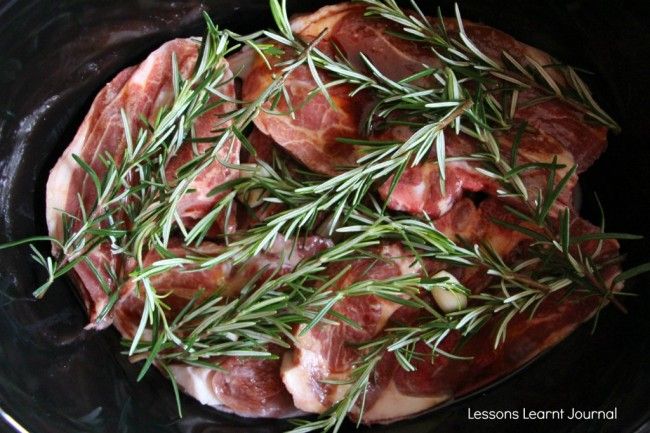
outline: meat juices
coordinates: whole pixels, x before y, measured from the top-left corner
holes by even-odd
[[[319,324],[303,335],[304,324],[294,329],[295,346],[288,350],[273,346],[268,348],[282,360],[222,357],[211,360],[226,371],[176,364],[169,367],[182,389],[204,404],[243,416],[281,418],[303,412],[324,413],[341,399],[349,386],[325,383],[348,378],[361,353],[352,347],[382,335],[391,324],[413,323],[422,313],[372,295],[345,299],[334,306],[334,311],[359,323],[360,329],[344,324]],[[598,303],[572,298],[560,304],[555,297],[543,303],[532,321],[521,313],[513,318],[506,343],[493,350],[494,320],[461,346],[459,333],[451,332],[440,349],[475,358],[466,362],[440,356],[414,361],[417,371],[405,371],[390,352],[383,355],[368,384],[363,415],[357,402],[350,415],[366,423],[385,423],[414,415],[508,374],[563,338],[594,313]],[[52,171],[47,186],[47,219],[50,235],[60,239],[64,233],[59,210],[79,216],[78,193],[87,207],[97,198],[91,179],[71,158],[76,153],[101,176],[107,171],[98,156],[107,151],[119,161],[126,145],[120,110],[125,109],[131,132],[138,131],[138,114],[150,119],[172,100],[171,57],[174,52],[182,75],[187,76],[196,62],[198,45],[187,38],[167,42],[140,64],[120,72],[97,96],[74,139]],[[389,198],[390,178],[376,188],[391,209],[432,218],[437,229],[455,241],[486,242],[508,260],[515,260],[531,239],[493,223],[494,218],[512,220],[503,200],[495,198],[498,183],[477,171],[475,161],[448,161],[444,193],[440,187],[440,174],[434,151],[421,165],[407,169]],[[254,121],[256,128],[250,137],[262,160],[268,161],[275,144],[311,170],[332,176],[356,164],[362,153],[356,146],[340,143],[337,138],[363,138],[361,123],[375,101],[368,91],[350,97],[351,86],[335,86],[329,92],[337,108],[332,108],[322,94],[306,100],[316,84],[307,66],[300,66],[287,78],[286,87],[293,106],[300,107],[292,118],[261,111]],[[334,43],[354,66],[363,69],[360,52],[390,79],[399,80],[421,70],[423,66],[440,67],[440,62],[429,49],[385,32],[397,28],[383,20],[365,18],[363,5],[343,3],[292,19],[292,31],[308,42],[325,32],[318,48],[331,55]],[[606,128],[587,123],[582,113],[556,99],[516,109],[514,119],[528,126],[520,141],[517,163],[540,162],[562,164],[555,175],[557,183],[574,164],[578,166],[550,215],[571,206],[572,190],[581,174],[606,149]],[[168,294],[171,318],[201,289],[203,298],[218,292],[235,298],[250,276],[263,268],[288,273],[300,262],[333,245],[330,240],[311,235],[294,250],[291,241],[280,237],[270,249],[236,268],[227,262],[206,270],[188,273],[172,270],[151,278],[157,289]],[[99,278],[83,263],[75,267],[75,279],[88,311],[91,328],[101,329],[113,323],[127,339],[134,336],[144,304],[138,285],[128,275],[134,264],[121,261],[105,242],[90,252],[89,259],[100,271]],[[384,242],[375,251],[383,260],[357,259],[334,289],[340,290],[357,281],[446,270],[476,294],[486,289],[491,280],[484,269],[454,267],[440,262],[426,261],[423,270],[403,247]],[[238,172],[215,161],[192,184],[178,206],[182,222],[190,228],[211,209],[220,196],[207,196],[211,189],[238,176]],[[555,62],[550,56],[487,26],[465,22],[465,30],[481,51],[500,62],[504,50],[525,65],[527,56],[543,65]],[[244,52],[229,60],[243,68],[242,99],[253,100],[263,92],[273,76],[262,60]],[[446,155],[462,157],[478,151],[481,144],[466,135],[445,131]],[[94,321],[110,301],[98,278],[114,288],[117,283],[104,269],[107,265],[127,281],[119,287],[120,296],[113,313],[100,322]],[[207,137],[221,121],[218,116],[236,107],[229,101],[204,114],[195,124],[196,137]],[[169,250],[180,258],[188,254],[215,256],[225,247],[208,241],[192,251],[174,239]],[[529,170],[520,176],[531,198],[547,183],[542,170]],[[194,148],[185,144],[167,168],[166,175],[173,180],[179,168],[194,155]],[[414,131],[403,126],[372,133],[374,139],[406,141]],[[240,228],[249,228],[282,208],[276,204],[250,217],[239,215]],[[239,163],[240,143],[233,139],[219,151],[219,159],[232,164]],[[571,222],[571,235],[594,232],[598,229],[578,217]],[[606,261],[619,250],[615,240],[601,244],[598,260]],[[508,155],[514,140],[513,130],[497,134],[502,152]],[[214,230],[234,232],[238,223],[221,219]],[[602,272],[609,285],[620,268],[613,263]],[[233,80],[218,89],[229,98],[236,98]],[[529,89],[519,95],[522,104],[540,95]],[[161,258],[151,250],[144,259],[145,266]],[[457,33],[457,21],[444,19],[450,33]],[[328,266],[328,276],[342,270],[342,263]],[[596,252],[598,242],[589,242],[583,252]],[[289,104],[281,97],[277,111],[288,110]],[[469,198],[473,192],[485,196],[479,203]],[[548,70],[561,85],[565,81],[556,71]],[[210,144],[200,143],[195,150],[205,153]],[[333,78],[321,72],[324,83]],[[422,86],[436,84],[423,78]]]

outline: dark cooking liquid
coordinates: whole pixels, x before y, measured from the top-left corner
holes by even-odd
[[[167,2],[150,0],[102,1],[43,1],[25,0],[0,3],[0,242],[46,232],[44,220],[44,188],[48,172],[71,139],[97,91],[123,68],[139,62],[146,54],[166,40],[179,36],[200,35],[203,27],[201,12],[207,9],[219,24],[244,32],[271,25],[267,1],[228,0]],[[28,260],[28,248],[0,252],[0,405],[35,433],[116,432],[277,432],[287,425],[279,421],[250,421],[219,413],[183,396],[184,419],[176,419],[176,406],[169,382],[156,372],[149,373],[139,384],[135,381],[140,366],[130,364],[121,351],[117,333],[111,329],[100,333],[82,331],[87,318],[65,280],[54,285],[44,300],[35,301],[29,293],[43,281],[43,273]],[[608,152],[584,178],[586,186],[595,186],[609,211],[608,226],[612,231],[650,232],[638,204],[650,202],[647,174],[650,170],[641,112],[647,114],[634,95],[648,83],[626,69],[645,57],[639,47],[647,27],[633,18],[644,14],[608,9],[606,3],[573,1],[565,8],[560,1],[538,6],[482,0],[462,2],[466,17],[483,20],[551,53],[595,70],[611,86],[597,85],[598,97],[622,124],[625,134],[610,141],[611,148],[633,147],[641,157],[630,157],[630,152]],[[515,424],[467,424],[467,407],[478,410],[516,409],[523,403],[535,409],[579,408],[596,409],[601,405],[618,404],[621,421],[609,424],[612,432],[631,428],[650,410],[646,402],[650,379],[646,356],[650,347],[650,329],[647,311],[649,295],[630,305],[632,311],[628,319],[606,310],[597,334],[590,338],[584,328],[514,379],[481,397],[379,431],[388,432],[452,431],[478,429],[485,431],[521,431]],[[650,247],[647,241],[622,248],[642,261]],[[289,1],[292,10],[311,11],[325,1]],[[589,187],[585,193],[586,209],[597,215]],[[527,432],[545,431],[544,424],[528,423]],[[567,431],[573,424],[552,424],[555,431]],[[441,2],[449,13],[451,2]],[[645,188],[629,189],[640,182]]]

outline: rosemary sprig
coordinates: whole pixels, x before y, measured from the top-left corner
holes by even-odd
[[[618,124],[596,103],[586,85],[574,69],[554,60],[551,65],[542,65],[536,60],[527,55],[525,66],[506,51],[501,52],[503,59],[494,59],[482,52],[466,33],[458,4],[454,4],[457,27],[457,37],[453,37],[439,11],[439,18],[437,26],[425,15],[414,0],[410,1],[414,14],[410,14],[400,7],[395,0],[357,0],[367,6],[366,14],[370,16],[378,16],[398,24],[404,33],[404,37],[429,45],[438,58],[447,66],[456,70],[470,68],[482,76],[490,75],[501,81],[511,85],[509,92],[512,110],[516,109],[519,92],[526,89],[534,89],[542,95],[540,102],[549,98],[557,98],[579,110],[595,121],[615,131],[620,131]],[[564,82],[559,82],[548,70],[560,71]]]
[[[413,2],[414,16],[404,11],[392,0],[364,0],[369,14],[398,23],[406,36],[430,47],[443,64],[441,68],[428,67],[399,81],[389,79],[364,56],[365,71],[357,70],[342,57],[328,57],[317,48],[321,38],[307,42],[292,33],[285,1],[269,1],[279,32],[263,31],[246,36],[219,29],[206,17],[207,33],[202,40],[199,59],[191,77],[184,79],[173,64],[174,102],[134,136],[125,120],[126,151],[119,161],[104,154],[105,173],[101,176],[80,159],[76,160],[96,186],[98,200],[88,209],[81,205],[81,215],[63,215],[66,229],[62,241],[39,236],[22,243],[48,239],[60,247],[60,257],[47,259],[34,248],[34,258],[46,268],[49,280],[36,293],[41,296],[53,280],[83,261],[99,245],[108,242],[116,256],[136,259],[136,267],[129,277],[138,284],[144,299],[144,309],[135,337],[126,343],[133,358],[145,360],[140,377],[154,364],[168,372],[168,365],[177,362],[216,369],[219,356],[273,357],[267,345],[291,346],[293,325],[302,324],[306,331],[322,323],[350,322],[331,308],[348,297],[372,294],[423,310],[423,319],[410,326],[390,326],[381,336],[359,348],[359,360],[350,374],[349,391],[319,420],[298,426],[298,431],[339,430],[347,413],[361,402],[358,418],[362,420],[364,391],[377,362],[388,352],[393,352],[404,370],[412,370],[415,344],[423,341],[433,353],[450,357],[438,348],[452,330],[470,335],[490,320],[499,320],[495,346],[506,340],[508,323],[517,314],[528,312],[531,316],[548,296],[561,290],[615,302],[615,294],[599,273],[612,262],[600,262],[597,251],[588,255],[580,249],[583,242],[630,236],[601,233],[571,237],[569,209],[553,208],[573,173],[570,167],[557,181],[557,163],[517,164],[517,144],[513,145],[509,160],[501,154],[495,129],[509,129],[520,91],[531,88],[548,98],[559,98],[613,130],[618,126],[600,109],[575,71],[563,67],[564,82],[530,58],[524,66],[506,53],[499,62],[483,54],[466,34],[457,8],[457,37],[451,37],[442,20],[436,27]],[[267,102],[289,97],[284,83],[298,67],[308,67],[316,84],[312,94],[321,93],[329,100],[328,88],[344,84],[353,87],[352,95],[363,90],[373,91],[378,101],[365,123],[365,136],[406,111],[417,131],[404,143],[386,143],[370,139],[348,141],[367,150],[356,166],[328,179],[306,170],[293,174],[279,162],[230,166],[246,175],[214,189],[213,194],[223,194],[212,210],[192,228],[184,227],[175,208],[196,177],[218,158],[218,152],[236,138],[249,149],[243,132]],[[459,245],[441,234],[426,217],[406,217],[392,214],[371,194],[376,184],[392,176],[394,189],[402,172],[435,154],[444,182],[445,156],[444,132],[449,130],[474,136],[482,147],[479,153],[467,156],[480,162],[481,172],[497,180],[513,214],[522,224],[495,222],[531,238],[530,259],[512,265],[488,245]],[[335,245],[286,274],[262,279],[262,272],[253,277],[237,299],[225,299],[218,293],[203,300],[200,292],[174,317],[167,317],[166,293],[159,293],[150,278],[173,268],[202,269],[228,261],[239,265],[272,245],[280,235],[295,239],[312,231],[329,217],[328,234],[341,238]],[[489,290],[470,297],[471,304],[462,310],[444,314],[431,307],[418,293],[445,283],[433,280],[423,272],[382,281],[363,280],[337,291],[331,289],[336,279],[323,280],[329,263],[372,256],[372,248],[384,241],[401,242],[415,261],[440,260],[455,266],[476,266],[494,278]],[[171,236],[181,236],[186,245],[202,243],[216,218],[254,191],[261,191],[262,204],[282,204],[285,208],[246,232],[229,235],[222,253],[213,257],[176,257],[166,249]],[[224,57],[239,47],[232,41],[248,45],[272,68],[274,55],[285,54],[270,85],[256,101],[229,101],[217,89],[227,82]],[[192,137],[192,122],[213,105],[214,96],[239,107],[225,114],[213,137]],[[182,145],[192,139],[210,140],[211,148],[188,163],[173,183],[164,177],[164,167]],[[548,186],[532,198],[519,174],[531,169],[547,170]],[[616,276],[617,283],[649,269],[645,264]],[[145,268],[143,258],[151,250],[159,251],[161,259]],[[422,77],[432,77],[440,86],[427,89],[415,83]],[[497,102],[497,93],[509,92],[510,106]],[[118,292],[108,286],[113,302]]]
[[[561,240],[538,240],[536,247],[545,253],[512,266],[508,265],[489,245],[477,245],[473,251],[458,249],[463,255],[461,263],[487,268],[487,273],[495,279],[489,289],[480,294],[469,296],[471,305],[461,310],[443,314],[431,309],[422,309],[429,313],[414,324],[407,326],[389,326],[379,337],[360,346],[360,356],[348,376],[348,380],[340,382],[349,386],[341,399],[315,421],[298,421],[298,426],[291,432],[326,431],[338,431],[347,413],[359,403],[357,416],[360,421],[363,414],[363,399],[373,370],[381,357],[390,352],[394,354],[401,367],[408,371],[414,371],[416,367],[410,360],[423,354],[415,353],[416,344],[421,342],[430,348],[432,354],[453,357],[457,357],[438,348],[453,330],[465,336],[471,336],[487,323],[496,319],[495,348],[505,342],[509,323],[516,315],[527,313],[532,318],[539,307],[548,297],[560,291],[570,288],[568,293],[585,297],[596,296],[603,299],[614,300],[614,295],[622,295],[601,284],[584,283],[583,267],[588,264],[592,273],[597,274],[612,262],[597,264],[595,251],[591,256],[578,252],[577,258],[569,252],[569,246],[590,239],[586,238],[574,242],[565,235],[560,235]],[[403,237],[404,245],[419,245],[426,251],[426,231],[436,232],[431,224],[417,224],[419,230],[415,232],[406,228],[403,223],[410,224],[409,220],[399,220],[391,220],[390,226]],[[441,283],[428,281],[424,276],[417,281],[420,288],[435,287]],[[344,230],[349,232],[364,231],[363,225]],[[610,238],[602,232],[598,237]],[[439,254],[438,259],[445,259],[444,254]]]
[[[437,121],[424,126],[404,143],[395,143],[383,146],[367,154],[359,160],[359,165],[321,183],[298,188],[292,192],[303,198],[301,203],[270,217],[264,225],[250,230],[243,238],[231,243],[229,249],[222,254],[204,263],[203,266],[213,266],[227,260],[240,263],[269,247],[280,233],[287,237],[311,230],[319,215],[329,211],[333,214],[332,229],[346,216],[344,209],[358,206],[366,194],[379,179],[394,175],[392,187],[396,185],[400,174],[409,166],[415,165],[422,161],[434,144],[438,153],[442,176],[444,182],[444,139],[443,130],[452,123],[458,129],[460,125],[460,118],[471,105],[471,101],[461,99],[460,86],[451,70],[447,70],[443,75],[433,72],[444,84],[442,91],[431,92],[427,97],[421,94],[421,108],[438,112]],[[299,61],[292,61],[281,70],[286,75],[302,64],[308,64],[317,86],[313,91],[327,93],[327,87],[340,84],[342,80],[324,85],[315,69],[317,65],[332,72],[342,73],[342,79],[358,85],[357,91],[370,86],[388,96],[392,100],[397,100],[395,93],[403,99],[413,94],[413,88],[405,79],[403,83],[394,83],[374,68],[374,78],[352,70],[348,64],[343,68],[316,48],[317,40],[305,45],[291,34],[285,4],[280,5],[277,1],[271,1],[274,14],[279,29],[285,29],[282,35],[264,31],[264,35],[292,50],[302,50]],[[393,109],[381,111],[381,115],[388,115]],[[152,275],[157,270],[149,269],[145,275]],[[158,266],[158,271],[165,270]],[[367,60],[370,69],[372,64]],[[234,199],[229,196],[226,200]],[[224,207],[225,203],[218,205]]]
[[[216,159],[217,151],[230,139],[236,138],[247,143],[241,131],[249,125],[267,101],[272,100],[284,92],[283,87],[286,80],[297,67],[310,61],[311,52],[317,41],[301,46],[293,60],[285,64],[280,74],[276,75],[273,80],[255,101],[241,102],[242,107],[229,114],[226,118],[232,124],[220,130],[218,135],[213,139],[215,143],[213,152],[200,155],[192,161],[193,169],[184,175],[191,181]],[[149,316],[148,322],[144,320],[144,314],[132,343],[130,353],[134,353],[148,323],[160,322],[168,339],[178,345],[182,342],[174,333],[167,323],[164,312],[166,308],[160,296],[156,294],[150,283],[150,278],[173,267],[183,266],[189,259],[164,259],[147,268],[143,266],[140,255],[136,255],[139,259],[140,267],[131,274],[135,282],[142,286],[146,295],[145,311]],[[184,235],[186,242],[204,238],[213,221],[222,209],[231,210],[236,195],[232,193],[228,194],[189,232],[185,230],[175,211],[176,203],[188,189],[189,181],[184,186],[176,187],[170,196],[158,202],[160,207],[165,210],[168,224],[162,226],[171,228],[173,220]],[[240,263],[271,246],[276,239],[280,230],[279,226],[268,230],[252,229],[244,239],[232,242],[223,254],[205,261],[201,266],[210,267],[229,259],[235,264]],[[143,235],[134,239],[158,241],[152,246],[165,250],[168,237],[162,236],[163,242],[159,242],[158,225],[160,218],[154,215],[150,218],[151,224],[142,228]],[[214,25],[208,24],[208,34],[217,35],[224,41],[221,45],[227,47],[229,32],[220,32]],[[242,36],[241,40],[263,52],[264,46]],[[145,251],[144,242],[136,243],[139,252]],[[289,229],[285,234],[289,238],[293,232]],[[236,165],[231,168],[243,169],[243,166]],[[219,186],[218,190],[224,190],[226,186]],[[226,166],[225,161],[218,161]]]
[[[364,280],[333,293],[329,288],[337,279],[330,279],[328,283],[323,285],[320,276],[326,268],[327,264],[364,255],[367,249],[379,244],[380,240],[390,238],[410,242],[426,243],[426,254],[438,254],[445,257],[463,251],[432,227],[415,220],[400,221],[399,225],[365,208],[365,214],[353,213],[352,218],[360,224],[340,228],[338,231],[352,234],[348,238],[329,248],[315,258],[300,264],[290,273],[259,282],[260,273],[251,280],[237,299],[227,300],[217,294],[198,304],[195,300],[175,318],[169,329],[176,339],[169,338],[166,333],[154,333],[151,339],[142,337],[132,344],[131,354],[146,354],[149,361],[144,367],[145,372],[154,359],[168,362],[173,360],[193,363],[211,359],[217,356],[271,356],[264,346],[269,343],[286,346],[282,339],[292,339],[291,326],[295,324],[306,324],[306,331],[323,320],[335,303],[346,297],[372,294],[397,303],[422,308],[428,307],[417,295],[422,283],[418,276],[406,276],[383,281]],[[180,259],[173,264],[197,265],[203,259],[191,257]]]

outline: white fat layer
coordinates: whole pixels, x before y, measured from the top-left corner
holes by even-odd
[[[291,28],[294,33],[301,33],[305,36],[316,37],[323,29],[332,29],[337,23],[351,7],[351,3],[342,3],[340,4],[326,6],[311,14],[299,16],[291,20]]]
[[[401,248],[394,244],[390,244],[383,247],[382,252],[386,257],[390,257],[398,266],[401,275],[408,275],[417,274],[421,270],[421,266],[419,262],[413,260],[411,256],[404,257],[404,252]]]
[[[557,176],[560,177],[564,176],[571,168],[575,163],[573,155],[565,149],[558,146],[556,152],[550,153],[547,151],[541,151],[537,149],[532,149],[526,148],[519,151],[520,155],[523,156],[532,161],[547,163],[552,163],[555,159],[557,164],[565,166],[557,170]]]
[[[281,368],[281,375],[284,385],[292,396],[294,404],[297,408],[306,412],[315,413],[323,413],[327,408],[321,404],[318,398],[315,394],[312,386],[310,386],[310,379],[308,371],[301,365],[294,362],[292,352],[286,352],[283,357]],[[306,351],[302,351],[301,357],[309,357],[311,352]]]
[[[371,407],[363,413],[363,423],[386,423],[413,415],[435,406],[448,399],[450,395],[436,395],[424,397],[411,396],[402,394],[397,388],[393,380],[391,380],[378,399]]]
[[[184,392],[193,397],[203,404],[219,408],[221,411],[223,408],[222,403],[216,394],[212,385],[212,381],[215,371],[208,368],[196,367],[184,365],[170,365],[170,369],[177,383]]]
[[[444,200],[439,201],[437,206],[438,208],[439,215],[443,215],[447,213],[452,207],[455,201],[455,199],[451,194],[447,194]]]
[[[424,199],[425,199],[424,195],[426,191],[426,185],[424,181],[423,181],[419,183],[411,191],[412,195],[408,199],[415,200],[416,200],[421,203],[424,203]]]
[[[61,215],[61,210],[65,210],[71,184],[72,173],[79,167],[72,157],[73,154],[80,154],[88,133],[89,121],[84,121],[71,144],[60,158],[49,176],[46,189],[46,218],[49,235],[60,240],[63,234]]]

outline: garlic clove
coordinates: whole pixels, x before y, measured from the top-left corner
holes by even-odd
[[[447,313],[464,309],[467,305],[467,296],[463,293],[453,291],[441,284],[441,285],[433,287],[431,291],[433,297],[438,306],[443,312]],[[441,271],[434,275],[434,278],[447,278],[447,281],[443,284],[456,284],[460,285],[460,282],[451,274],[445,271]]]

